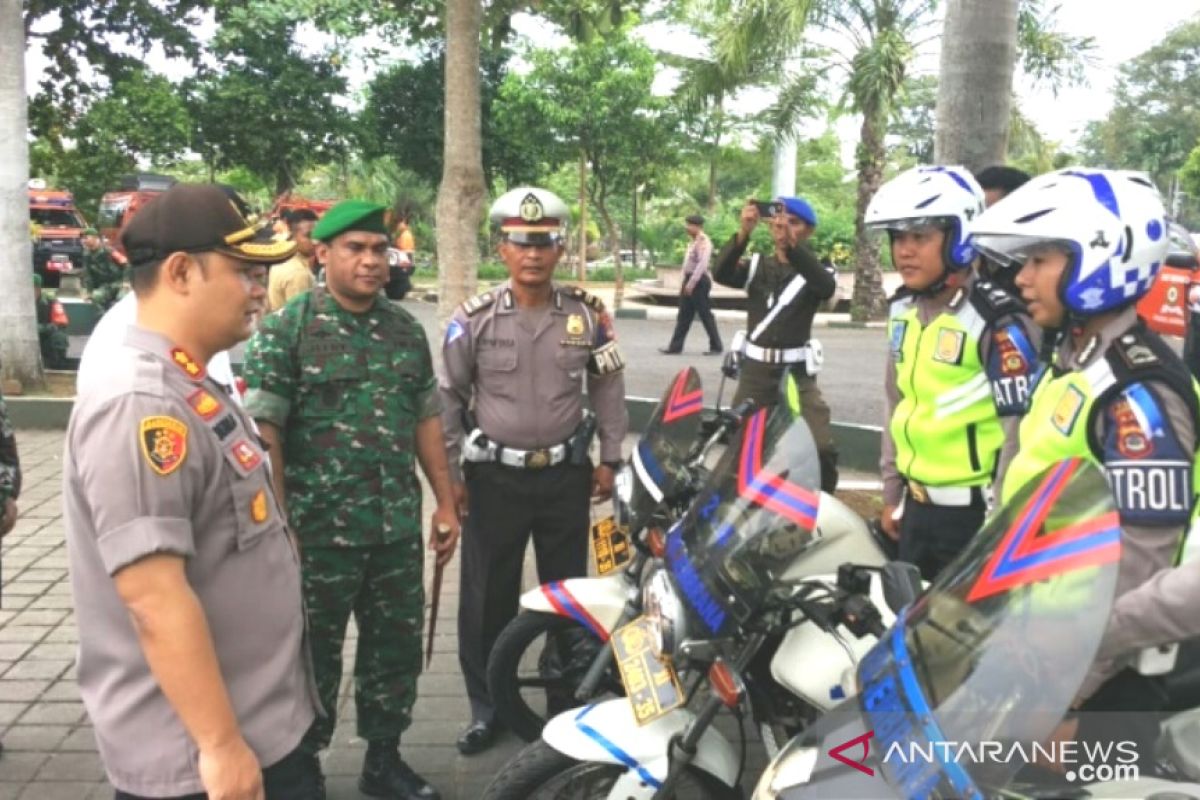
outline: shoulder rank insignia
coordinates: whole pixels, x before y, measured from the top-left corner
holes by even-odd
[[[221,411],[223,407],[219,400],[206,390],[201,388],[190,395],[187,399],[189,405],[203,420],[208,421],[212,419]]]
[[[267,498],[265,489],[260,489],[254,496],[251,501],[250,514],[252,522],[259,524],[266,521],[269,515]]]
[[[492,305],[495,301],[495,295],[491,292],[487,292],[468,299],[462,305],[463,310],[468,316],[472,316],[482,310]]]
[[[187,375],[190,379],[198,381],[205,377],[205,368],[192,358],[190,354],[182,348],[178,347],[173,347],[170,352],[172,362]]]
[[[1127,333],[1119,338],[1115,344],[1122,359],[1131,369],[1139,369],[1155,365],[1160,362],[1160,358],[1142,338],[1134,333]]]
[[[230,450],[241,467],[247,471],[254,470],[261,462],[261,456],[245,439],[236,441]]]
[[[186,424],[179,420],[169,416],[152,416],[141,419],[138,436],[142,452],[153,471],[162,476],[167,476],[179,468],[186,458],[188,429]]]
[[[566,287],[570,297],[583,303],[591,308],[598,313],[604,312],[605,307],[601,299],[578,287]]]

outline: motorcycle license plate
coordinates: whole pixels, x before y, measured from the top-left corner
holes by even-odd
[[[674,669],[654,655],[651,644],[653,639],[646,617],[639,617],[616,631],[610,640],[628,699],[631,703],[637,724],[644,725],[664,715],[673,709],[682,705],[685,698]]]
[[[626,564],[632,558],[627,528],[616,525],[614,518],[610,516],[595,522],[591,527],[592,553],[598,575],[605,575]]]

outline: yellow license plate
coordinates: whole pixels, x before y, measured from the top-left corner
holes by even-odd
[[[592,550],[597,573],[601,575],[605,575],[626,564],[631,558],[631,548],[627,529],[616,525],[612,516],[596,521],[591,527]]]
[[[647,724],[683,704],[684,696],[674,669],[654,655],[651,644],[653,639],[646,617],[640,617],[614,632],[610,640],[627,695],[631,703],[638,725]]]

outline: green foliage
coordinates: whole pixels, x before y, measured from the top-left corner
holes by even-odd
[[[172,165],[186,152],[191,120],[177,90],[166,78],[136,69],[114,84],[110,91],[96,99],[62,131],[63,137],[44,136],[37,139],[31,151],[31,170],[34,174],[53,177],[54,181],[71,189],[79,206],[88,218],[94,218],[98,203],[104,192],[115,188],[121,176],[137,169],[140,160],[162,167]],[[64,145],[63,138],[73,144]]]
[[[1174,175],[1185,163],[1200,137],[1200,27],[1200,20],[1194,19],[1170,30],[1163,41],[1120,67],[1113,108],[1107,119],[1090,124],[1081,142],[1083,160],[1095,166],[1137,169],[1148,171],[1162,187],[1169,185]]]
[[[1094,52],[1096,45],[1094,37],[1072,35],[1057,28],[1055,18],[1061,6],[1056,5],[1046,10],[1044,0],[1021,0],[1018,15],[1018,48],[1022,70],[1036,84],[1048,85],[1055,94],[1065,85],[1078,86],[1087,84],[1087,70],[1095,64]]]
[[[892,119],[889,129],[890,138],[895,142],[890,148],[891,157],[912,165],[933,163],[936,122],[936,109],[938,89],[938,80],[936,75],[909,76],[902,85],[892,112]]]
[[[306,166],[339,157],[344,151],[346,113],[333,102],[346,91],[346,82],[329,58],[303,56],[294,42],[292,24],[267,14],[251,25],[241,21],[235,26],[222,26],[214,40],[213,51],[224,67],[218,72],[207,70],[188,84],[188,100],[196,128],[192,147],[217,169],[244,166],[281,193],[294,185]]]

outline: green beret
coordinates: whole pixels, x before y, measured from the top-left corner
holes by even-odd
[[[81,236],[99,236],[99,233],[97,229],[93,227],[88,227],[82,230]]]
[[[315,241],[328,242],[341,233],[352,231],[362,231],[387,235],[388,232],[383,218],[387,207],[362,200],[351,199],[343,201],[335,205],[324,214],[314,227],[311,236]]]

